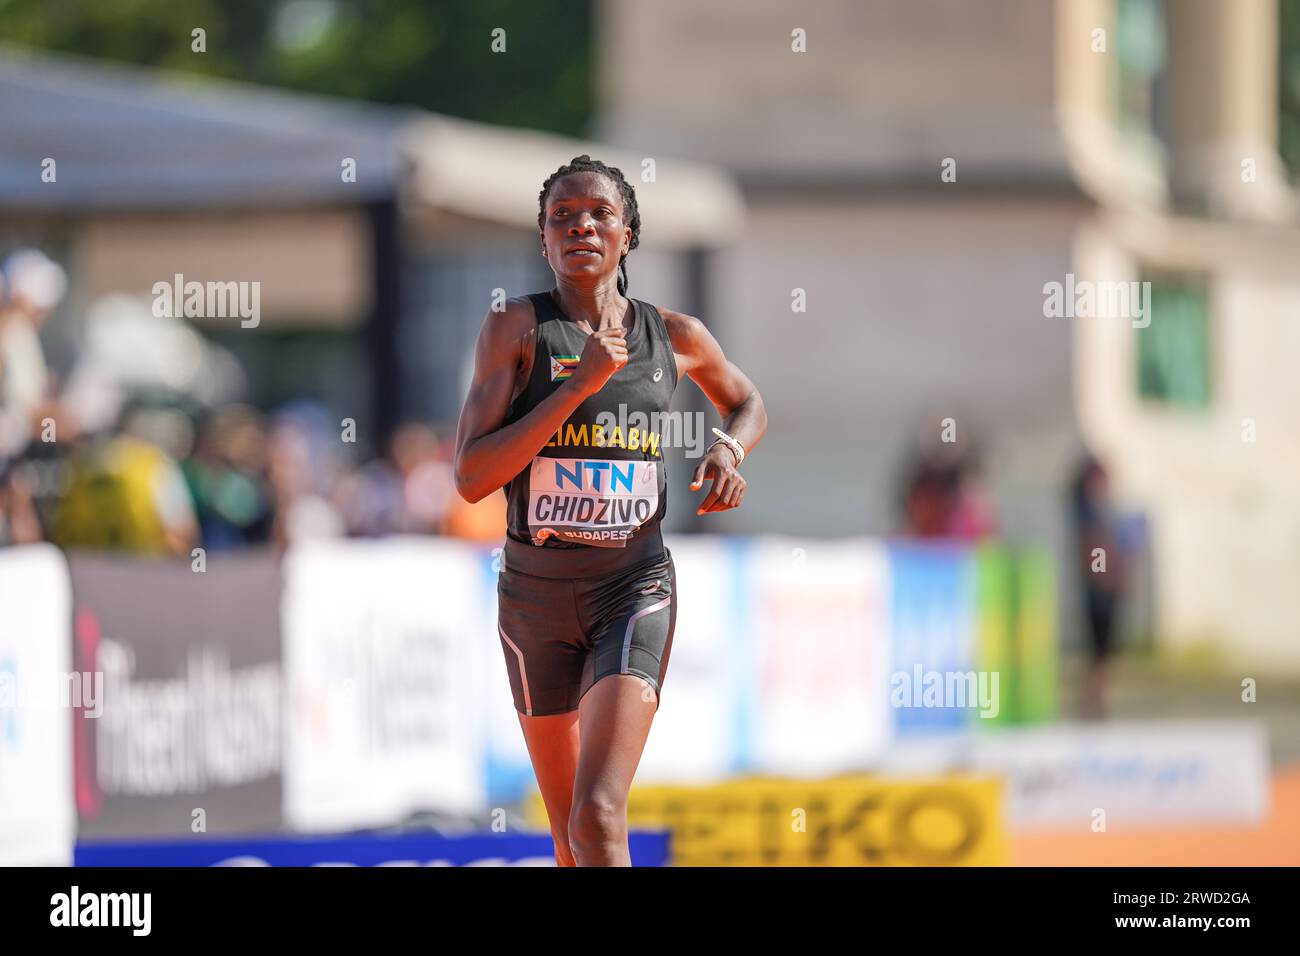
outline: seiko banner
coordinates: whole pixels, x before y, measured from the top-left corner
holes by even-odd
[[[279,624],[280,564],[272,553],[212,554],[202,562],[146,561],[87,554],[69,556],[74,600],[73,643],[77,671],[103,675],[102,711],[97,716],[79,707],[74,719],[75,794],[82,835],[242,833],[279,829],[281,825],[282,685]]]

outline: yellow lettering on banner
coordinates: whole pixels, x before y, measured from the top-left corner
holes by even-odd
[[[599,424],[593,424],[591,430],[591,445],[594,447],[605,447],[604,432],[604,427]]]
[[[566,426],[566,432],[564,444],[571,445],[587,445],[587,428],[586,423],[576,427],[570,424]]]
[[[659,450],[658,446],[659,442],[659,432],[648,432],[649,440],[648,449],[652,455],[657,456],[659,455]]]
[[[667,828],[672,832],[673,864],[688,866],[1004,866],[1007,855],[1007,834],[1001,811],[1001,780],[962,776],[925,779],[887,780],[868,777],[839,778],[827,781],[753,779],[712,786],[633,787],[629,797],[628,818],[630,827]],[[536,823],[546,828],[545,809],[538,796],[529,812]],[[792,826],[792,820],[806,818],[807,828]]]
[[[624,440],[621,428],[615,424],[612,430],[608,441],[610,447],[624,447]]]
[[[640,430],[635,427],[631,427],[628,433],[628,448],[632,451],[638,451],[640,442]]]

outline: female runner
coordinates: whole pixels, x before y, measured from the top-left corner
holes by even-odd
[[[626,257],[638,244],[641,223],[634,189],[619,170],[582,155],[548,177],[538,198],[541,249],[555,275],[555,289],[508,300],[503,311],[488,311],[477,340],[473,378],[459,421],[455,473],[458,492],[472,503],[505,486],[509,523],[498,584],[499,632],[515,704],[552,831],[559,866],[628,865],[627,798],[659,702],[671,648],[677,605],[676,570],[659,528],[667,506],[661,425],[680,375],[691,375],[722,417],[722,434],[695,467],[691,489],[712,482],[696,513],[715,513],[740,506],[747,485],[737,467],[766,431],[765,406],[750,379],[728,360],[701,320],[627,297]]]

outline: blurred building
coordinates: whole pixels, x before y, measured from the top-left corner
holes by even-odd
[[[918,427],[935,433],[944,417],[984,439],[986,468],[1009,536],[1051,541],[1066,560],[1063,487],[1083,439],[1108,461],[1124,503],[1149,515],[1155,566],[1155,632],[1176,645],[1209,640],[1241,660],[1300,663],[1291,623],[1300,615],[1300,492],[1294,480],[1300,448],[1300,383],[1289,358],[1300,343],[1300,223],[1277,152],[1279,8],[1275,0],[988,0],[841,0],[797,7],[775,0],[607,2],[601,6],[600,137],[651,156],[663,150],[725,167],[741,182],[749,215],[744,235],[718,252],[705,292],[707,316],[733,359],[759,383],[771,414],[770,434],[745,469],[751,483],[744,508],[714,520],[733,529],[825,533],[892,528],[895,472]],[[1155,322],[1049,315],[1048,283],[1149,281]],[[1063,626],[1077,635],[1077,595],[1065,594]],[[807,291],[807,311],[791,308],[798,289]]]

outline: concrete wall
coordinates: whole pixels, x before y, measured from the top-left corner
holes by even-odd
[[[786,531],[829,535],[890,530],[896,525],[893,498],[902,450],[924,420],[951,416],[958,422],[958,439],[980,433],[989,447],[1019,443],[1018,461],[1037,443],[1050,459],[1055,436],[1073,431],[1069,325],[1042,316],[1042,284],[1065,273],[1078,209],[1070,204],[1019,202],[807,202],[793,199],[754,207],[746,241],[720,255],[712,292],[713,324],[728,356],[750,375],[763,392],[770,413],[770,435],[745,467],[751,484],[745,508],[719,518],[729,531]],[[794,288],[806,290],[808,312],[791,312]],[[1000,454],[990,454],[989,467],[998,479]]]
[[[610,0],[600,5],[600,132],[617,142],[719,162],[738,170],[809,169],[860,170],[862,163],[892,163],[922,154],[935,160],[960,153],[974,163],[981,153],[1023,163],[1052,148],[1048,138],[1053,98],[1053,5],[1036,0],[969,3],[964,0],[832,0],[799,6],[776,0],[665,0],[651,4],[626,0]],[[806,53],[792,51],[792,30],[805,30]]]

